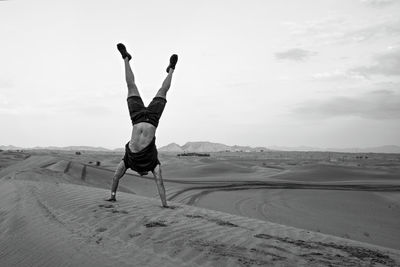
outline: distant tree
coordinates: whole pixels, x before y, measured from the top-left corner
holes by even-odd
[[[207,153],[197,153],[193,152],[191,153],[187,153],[177,154],[178,157],[185,156],[193,156],[204,157],[208,157],[211,155]]]

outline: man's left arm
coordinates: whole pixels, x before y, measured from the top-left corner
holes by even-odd
[[[161,169],[160,165],[157,165],[155,169],[153,170],[153,174],[156,182],[158,191],[160,196],[163,207],[168,207],[167,203],[166,196],[165,188],[163,182]]]

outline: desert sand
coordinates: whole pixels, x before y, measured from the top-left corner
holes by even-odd
[[[141,177],[130,171],[122,180],[116,203],[103,201],[108,196],[113,169],[121,158],[121,154],[83,152],[81,156],[70,152],[45,151],[21,153],[0,151],[0,266],[400,266],[399,225],[399,164],[397,156],[371,159],[367,162],[348,160],[338,163],[322,159],[321,155],[301,156],[294,154],[255,154],[217,153],[208,158],[179,158],[171,154],[161,154],[167,192],[171,208],[162,208],[152,176]],[[94,165],[100,160],[101,166]]]

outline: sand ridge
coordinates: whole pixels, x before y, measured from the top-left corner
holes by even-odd
[[[313,162],[303,162],[302,158],[290,158],[286,161],[279,157],[275,159],[269,154],[230,153],[229,155],[216,154],[209,158],[179,158],[173,155],[161,155],[168,199],[188,204],[292,226],[392,248],[400,249],[399,237],[400,230],[398,222],[400,217],[399,190],[399,165],[395,156],[370,155],[368,164],[359,160],[346,162],[332,163],[313,157]],[[35,173],[27,174],[27,179],[65,182],[82,185],[88,185],[109,190],[114,169],[121,156],[117,153],[85,153],[78,156],[71,152],[67,153],[48,151],[44,153],[22,154],[8,152],[2,162],[2,166],[9,166],[0,171],[6,175],[18,174],[19,178],[24,177],[24,172],[35,169]],[[154,184],[154,178],[150,175],[141,177],[129,170],[120,183],[119,191],[158,198],[158,193]],[[201,169],[202,177],[198,176],[199,172],[192,174],[194,168]],[[16,157],[16,163],[10,166],[9,158]],[[96,166],[96,161],[101,162],[101,166]],[[237,173],[229,171],[234,170],[242,170]]]
[[[319,266],[323,265],[330,266],[398,266],[400,262],[400,251],[371,245],[282,225],[171,202],[171,209],[161,209],[159,199],[146,198],[127,192],[118,193],[119,201],[113,204],[103,201],[110,191],[92,185],[85,179],[76,179],[69,174],[74,173],[79,174],[79,168],[73,172],[75,164],[49,157],[38,157],[26,160],[13,168],[8,167],[9,174],[0,177],[0,198],[2,202],[0,209],[0,231],[2,235],[0,243],[0,266],[7,266],[157,266]]]

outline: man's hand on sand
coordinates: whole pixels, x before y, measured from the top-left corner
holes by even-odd
[[[109,199],[105,199],[105,201],[112,202],[116,202],[116,198],[114,197],[110,197]]]

